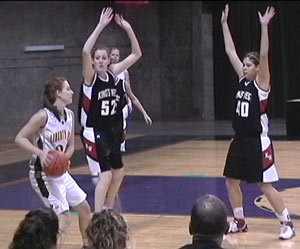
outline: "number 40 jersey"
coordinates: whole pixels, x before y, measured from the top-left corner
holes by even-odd
[[[235,98],[232,123],[235,132],[237,136],[260,136],[267,135],[268,131],[268,119],[267,115],[268,107],[268,100],[270,91],[265,91],[259,88],[258,84],[255,80],[247,81],[245,77],[241,78],[237,87]]]

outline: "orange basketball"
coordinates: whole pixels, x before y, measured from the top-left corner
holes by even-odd
[[[53,158],[50,164],[44,167],[44,171],[46,175],[51,176],[56,176],[54,177],[60,176],[64,173],[69,170],[69,160],[64,153],[58,150],[52,150],[54,151],[49,151],[50,154],[52,154]]]

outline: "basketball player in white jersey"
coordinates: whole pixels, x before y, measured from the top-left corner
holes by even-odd
[[[79,227],[82,237],[84,249],[89,243],[85,231],[88,225],[91,215],[90,207],[86,199],[86,193],[79,187],[70,174],[66,172],[62,175],[57,177],[53,177],[45,175],[43,168],[51,162],[51,156],[48,152],[52,150],[58,150],[63,151],[68,158],[71,158],[74,151],[74,112],[65,107],[72,103],[73,93],[68,82],[65,78],[60,77],[47,81],[45,86],[44,95],[44,107],[34,114],[16,136],[15,141],[20,147],[34,154],[29,164],[30,168],[29,174],[31,185],[41,199],[45,206],[53,209],[59,217],[59,224],[60,234],[65,233],[70,223],[70,205],[78,212]]]
[[[79,101],[79,120],[83,128],[81,136],[83,145],[85,149],[86,156],[91,173],[98,172],[99,179],[95,189],[95,212],[99,212],[103,209],[112,209],[124,175],[122,156],[120,149],[121,138],[123,135],[123,128],[122,101],[126,93],[133,103],[139,110],[142,114],[146,123],[151,125],[152,121],[144,109],[140,102],[132,92],[130,86],[126,81],[116,78],[116,76],[134,64],[142,55],[139,44],[130,24],[119,15],[113,14],[113,10],[109,7],[102,10],[98,24],[86,41],[83,48],[82,55],[83,64],[82,73],[83,79]],[[131,45],[131,53],[123,60],[118,63],[110,64],[108,48],[104,46],[95,46],[96,41],[104,28],[110,23],[114,16],[115,23],[125,30],[129,38]]]
[[[237,90],[235,96],[235,105],[232,123],[235,133],[235,135],[230,145],[223,174],[226,176],[226,183],[229,197],[233,211],[234,219],[231,223],[228,231],[229,233],[246,232],[248,228],[245,220],[243,208],[243,197],[240,185],[241,180],[251,183],[257,183],[260,188],[274,209],[275,213],[281,224],[279,239],[291,239],[295,234],[295,229],[290,217],[287,209],[279,193],[271,184],[279,180],[275,164],[272,142],[268,135],[268,119],[267,115],[268,99],[271,88],[268,58],[269,47],[268,28],[269,23],[275,14],[274,7],[268,7],[263,15],[258,11],[258,15],[261,28],[260,53],[254,52],[248,52],[241,61],[237,55],[235,47],[227,22],[229,9],[227,4],[222,13],[221,21],[224,39],[226,53],[239,79]]]
[[[124,100],[124,106],[122,110],[123,114],[123,126],[124,134],[120,149],[122,153],[126,151],[126,144],[127,124],[127,120],[129,116],[132,111],[132,103],[130,99],[127,95],[125,95]],[[114,47],[112,47],[110,53],[110,62],[113,63],[118,63],[120,59],[120,51],[118,48]],[[125,80],[130,85],[129,73],[127,69],[117,75],[117,79],[118,78]]]

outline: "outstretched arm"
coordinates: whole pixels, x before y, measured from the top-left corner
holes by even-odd
[[[88,38],[85,43],[82,52],[82,74],[84,79],[84,83],[88,85],[90,85],[92,81],[94,74],[94,70],[92,64],[92,60],[91,53],[92,49],[95,44],[98,37],[104,28],[109,24],[113,17],[113,12],[112,8],[108,7],[109,8],[103,8],[103,9],[100,16],[99,22],[96,27],[92,33]]]
[[[129,113],[133,112],[132,111],[132,103],[130,99],[130,98],[127,97],[126,100],[127,98],[127,105],[129,109]],[[125,75],[125,81],[128,82],[129,86],[131,86],[130,84],[130,80],[128,71],[126,69],[124,73]]]
[[[242,63],[239,58],[236,52],[235,46],[229,29],[227,21],[228,17],[229,9],[229,5],[227,4],[222,12],[221,22],[222,26],[223,35],[224,39],[225,49],[226,53],[229,58],[232,65],[239,78],[241,78],[243,74],[243,67]]]
[[[125,83],[125,87],[126,93],[131,100],[133,104],[134,105],[138,108],[143,115],[145,122],[150,125],[152,124],[152,120],[151,119],[147,113],[138,99],[133,93],[130,86],[126,81]]]
[[[138,41],[134,32],[130,24],[121,16],[117,14],[115,16],[115,20],[118,25],[126,31],[131,43],[131,53],[123,60],[117,63],[113,64],[110,65],[110,70],[116,75],[120,74],[122,72],[130,67],[140,58],[142,54]]]
[[[261,26],[261,32],[260,53],[260,69],[258,73],[257,83],[259,84],[260,88],[267,91],[270,87],[270,75],[269,70],[268,55],[269,47],[268,28],[268,24],[275,14],[275,9],[272,7],[267,7],[267,8],[263,16],[262,16],[260,12],[258,12],[259,19]]]

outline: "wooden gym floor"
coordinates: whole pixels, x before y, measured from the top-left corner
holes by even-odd
[[[194,200],[201,195],[210,193],[216,195],[224,201],[228,208],[229,220],[232,216],[222,173],[232,131],[230,122],[173,123],[155,123],[149,128],[143,123],[133,122],[129,124],[127,150],[123,156],[126,171],[126,175],[119,194],[117,209],[123,214],[127,221],[131,232],[132,240],[128,248],[159,249],[166,249],[177,248],[191,241],[191,237],[188,232],[189,215]],[[31,188],[27,176],[29,154],[17,148],[13,142],[14,136],[3,136],[0,142],[0,225],[0,249],[7,248],[15,229],[27,210],[42,207],[41,203]],[[229,249],[280,249],[300,249],[300,239],[297,235],[290,241],[281,241],[277,239],[279,232],[279,224],[265,198],[256,186],[243,184],[243,190],[245,194],[245,209],[249,230],[245,233],[224,236],[223,247]],[[282,120],[271,120],[270,134],[273,139],[277,165],[281,179],[275,186],[281,193],[297,228],[300,228],[300,202],[298,198],[300,190],[300,155],[299,151],[300,141],[296,140],[287,140],[285,134],[285,126]],[[77,135],[76,140],[76,149],[72,161],[72,168],[71,172],[78,184],[87,192],[89,204],[93,207],[93,194],[94,186],[89,175],[89,171],[85,161],[80,141]],[[72,213],[72,224],[69,232],[60,242],[60,248],[73,249],[81,247],[81,238],[79,233],[76,213]]]

